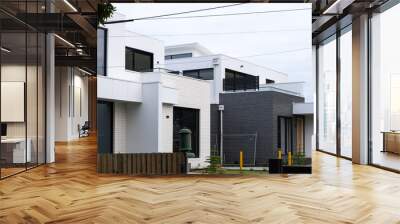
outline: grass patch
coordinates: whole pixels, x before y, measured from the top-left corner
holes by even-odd
[[[237,175],[254,176],[264,176],[268,173],[267,172],[266,170],[242,170],[242,171],[238,169],[224,169],[220,168],[215,172],[208,172],[208,170],[206,169],[193,170],[191,171],[192,173],[207,174],[227,175]]]
[[[265,176],[267,173],[267,171],[263,170],[241,170],[243,171],[239,170],[225,169],[223,170],[223,174],[239,174],[244,175],[261,176]]]

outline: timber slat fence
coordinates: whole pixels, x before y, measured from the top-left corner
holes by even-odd
[[[181,152],[176,152],[172,153],[143,153],[127,154],[123,153],[119,154],[115,154],[101,153],[97,155],[97,173],[109,173],[128,175],[173,175],[186,174],[186,166],[187,162],[185,154]]]

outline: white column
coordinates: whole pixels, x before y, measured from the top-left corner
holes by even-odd
[[[368,160],[368,15],[365,14],[353,20],[352,29],[352,93],[353,97],[352,102],[352,162],[359,164],[367,164]]]
[[[55,161],[55,147],[54,143],[55,129],[55,43],[53,34],[47,34],[46,39],[46,46],[47,50],[46,55],[46,61],[47,65],[46,70],[46,127],[46,163],[51,163]]]

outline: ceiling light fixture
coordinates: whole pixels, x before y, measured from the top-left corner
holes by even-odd
[[[93,75],[91,73],[78,67],[78,71],[79,70],[84,73],[90,76]]]
[[[1,47],[1,49],[0,47],[1,51],[3,51],[7,53],[10,53],[12,51],[4,47]]]
[[[64,0],[64,3],[70,7],[68,8],[71,8],[74,12],[78,12],[78,11],[68,0]]]
[[[62,41],[66,44],[73,48],[75,48],[75,45],[68,41],[62,37],[56,34],[53,35],[58,38],[58,39]]]
[[[337,0],[325,10],[324,11],[322,14],[326,15],[327,14],[342,14],[344,9],[354,2],[356,0]]]

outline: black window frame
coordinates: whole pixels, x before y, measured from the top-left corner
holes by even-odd
[[[225,69],[225,77],[223,80],[223,90],[226,91],[233,91],[244,90],[242,91],[251,90],[259,90],[259,76],[256,76],[240,72],[230,69]],[[227,74],[230,74],[231,77],[227,78]]]
[[[205,68],[201,69],[197,69],[187,70],[182,71],[184,77],[185,76],[195,78],[203,80],[214,80],[214,68]],[[211,71],[212,73],[212,79],[205,79],[205,78],[201,76],[201,72],[203,71]],[[188,75],[187,74],[189,73],[196,74],[196,76]]]
[[[100,29],[104,31],[104,43],[103,50],[104,48],[103,59],[104,67],[102,69],[103,74],[101,74],[98,72],[99,66],[97,63],[97,73],[98,75],[107,76],[107,66],[108,48],[108,29],[103,27],[98,27],[98,29]],[[96,59],[98,60],[98,58]],[[98,63],[98,61],[96,62]]]
[[[265,80],[266,84],[271,84],[275,83],[275,80],[270,79],[266,78]]]
[[[150,52],[148,52],[130,47],[126,46],[125,47],[125,69],[130,71],[143,72],[153,71],[154,67],[154,54]],[[135,68],[135,54],[141,54],[146,56],[150,56],[150,68],[142,70],[137,70],[139,69]],[[127,59],[128,61],[127,54],[129,52],[133,53],[132,54],[132,58],[131,67],[133,68],[128,67]]]
[[[193,54],[191,53],[182,53],[180,54],[175,54],[169,55],[165,55],[165,60],[177,59],[184,58],[189,58],[193,57]]]

